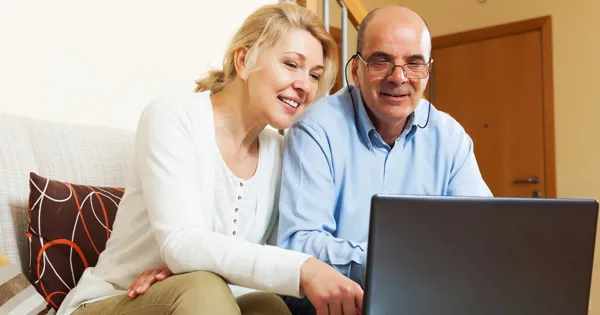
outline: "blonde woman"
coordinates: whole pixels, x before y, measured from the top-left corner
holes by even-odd
[[[262,7],[248,17],[234,37],[225,57],[222,71],[215,71],[197,82],[197,92],[184,96],[159,99],[150,104],[141,115],[135,140],[134,161],[109,241],[96,266],[85,271],[77,286],[68,294],[61,306],[58,314],[175,314],[290,314],[283,302],[275,293],[296,296],[306,295],[314,304],[327,305],[330,314],[353,314],[361,308],[362,292],[359,286],[324,263],[305,254],[266,245],[268,238],[275,230],[283,142],[280,134],[265,128],[268,124],[277,129],[287,128],[310,103],[327,92],[334,82],[337,62],[337,49],[335,43],[314,14],[291,2]],[[138,274],[165,265],[175,274],[152,285],[144,294],[132,299],[126,293]],[[258,290],[244,295],[239,294],[242,287]]]

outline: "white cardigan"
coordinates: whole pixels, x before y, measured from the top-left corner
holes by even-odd
[[[220,275],[230,284],[288,295],[300,296],[299,270],[309,255],[264,245],[276,227],[278,198],[283,147],[282,137],[274,131],[266,129],[261,133],[260,143],[263,162],[259,185],[254,232],[245,240],[215,232],[212,221],[215,215],[214,191],[216,160],[218,149],[215,139],[213,112],[209,92],[202,92],[181,97],[158,99],[145,108],[140,119],[136,136],[133,166],[113,227],[111,236],[95,267],[87,268],[78,284],[67,296],[57,314],[69,314],[83,303],[125,293],[136,277],[145,270],[166,263],[175,274],[199,270],[210,271]]]

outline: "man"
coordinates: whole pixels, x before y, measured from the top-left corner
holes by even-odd
[[[406,8],[390,6],[370,12],[359,27],[357,52],[352,61],[352,77],[355,83],[337,94],[325,98],[311,108],[287,131],[280,198],[278,246],[307,253],[328,263],[359,284],[363,284],[363,271],[366,260],[371,196],[378,193],[434,195],[492,196],[481,175],[473,151],[473,143],[460,124],[448,115],[437,110],[422,98],[429,76],[431,61],[431,37],[425,21],[416,13]]]

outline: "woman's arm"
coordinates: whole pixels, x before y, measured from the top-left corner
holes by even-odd
[[[213,165],[203,163],[207,169],[199,169],[198,159],[215,154],[216,146],[211,145],[212,138],[206,141],[206,156],[197,156],[195,149],[198,140],[192,121],[183,106],[159,100],[150,105],[144,112],[139,123],[135,146],[135,162],[138,172],[153,231],[159,246],[161,256],[173,273],[181,273],[199,270],[211,271],[221,276],[232,284],[289,295],[299,296],[299,268],[309,256],[301,253],[283,250],[276,247],[256,244],[211,231],[206,220],[212,209],[205,209],[213,202],[201,199],[201,192],[214,184],[212,178],[201,175]],[[210,106],[210,104],[196,104],[193,106]]]

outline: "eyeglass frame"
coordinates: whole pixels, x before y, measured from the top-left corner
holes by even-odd
[[[356,55],[360,61],[362,61],[367,67],[368,73],[373,76],[380,77],[388,77],[392,75],[397,67],[400,67],[404,76],[409,79],[423,79],[427,78],[430,74],[432,69],[433,60],[431,57],[430,60],[426,63],[420,64],[418,65],[423,65],[427,66],[427,74],[423,77],[411,77],[407,76],[406,71],[404,67],[408,65],[408,63],[403,64],[401,65],[397,65],[390,61],[384,61],[392,65],[391,70],[388,75],[375,75],[371,73],[369,69],[370,63],[364,59],[360,53],[356,53]]]

